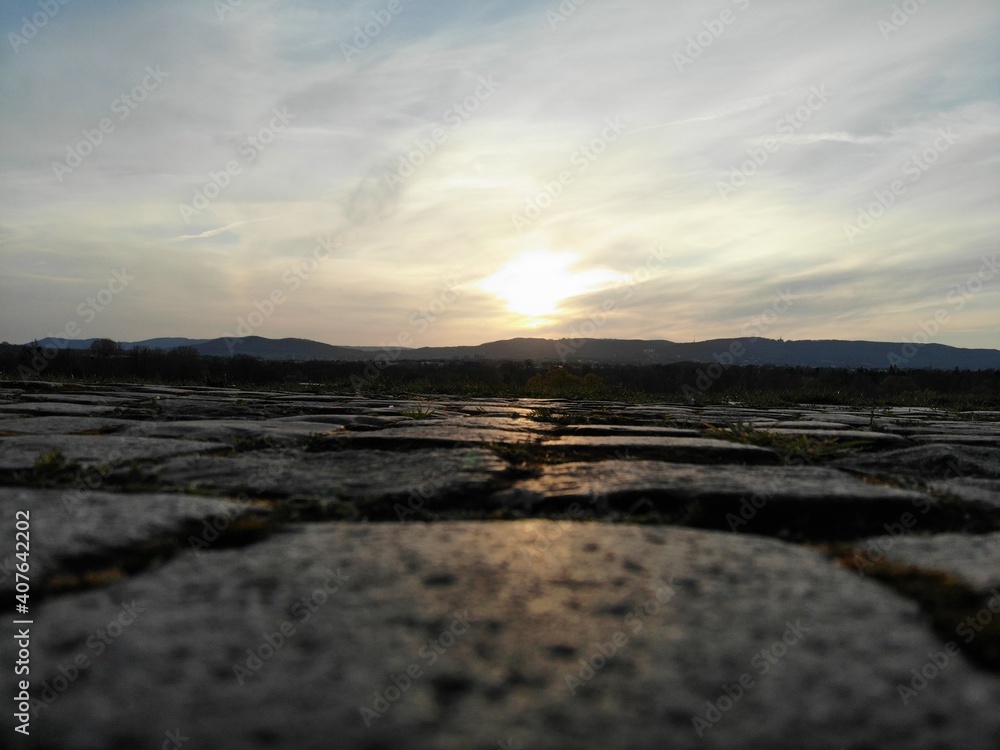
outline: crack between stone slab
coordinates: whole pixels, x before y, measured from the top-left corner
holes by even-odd
[[[940,570],[880,558],[874,560],[859,549],[848,546],[821,546],[816,548],[842,567],[856,572],[859,576],[871,578],[917,604],[928,619],[933,632],[945,643],[954,643],[976,665],[991,672],[1000,673],[1000,610],[1000,600],[978,592],[955,576]]]

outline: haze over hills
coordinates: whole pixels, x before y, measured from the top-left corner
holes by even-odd
[[[228,356],[242,354],[273,360],[295,360],[360,361],[387,358],[391,361],[476,360],[534,360],[540,362],[615,364],[663,364],[687,361],[732,364],[885,369],[893,365],[903,368],[966,369],[1000,369],[1000,349],[966,349],[937,344],[916,345],[901,343],[829,340],[784,341],[761,338],[735,338],[686,343],[655,340],[517,338],[486,343],[475,346],[404,348],[337,346],[299,338],[272,339],[256,336],[238,338],[195,339],[183,338],[157,338],[120,344],[125,351],[143,347],[168,350],[187,346],[205,356]],[[38,341],[43,347],[86,349],[97,339],[65,340],[47,338]]]

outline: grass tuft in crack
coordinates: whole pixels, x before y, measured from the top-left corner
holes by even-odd
[[[422,407],[416,407],[411,409],[405,410],[400,412],[400,416],[404,417],[408,419],[417,420],[430,419],[434,417],[435,413],[434,409],[426,409]]]
[[[786,462],[795,459],[799,459],[808,463],[815,463],[827,459],[841,457],[870,446],[872,442],[863,440],[843,441],[838,438],[820,440],[804,435],[785,435],[757,429],[746,423],[739,422],[725,427],[708,424],[704,425],[706,437],[721,439],[739,443],[770,448],[778,452]]]

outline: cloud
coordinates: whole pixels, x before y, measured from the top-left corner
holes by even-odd
[[[882,135],[856,135],[845,132],[835,132],[831,133],[815,133],[783,136],[782,140],[788,143],[804,145],[825,142],[835,142],[859,145],[866,145],[883,144],[891,141],[891,137]]]
[[[197,234],[189,234],[168,238],[163,242],[182,242],[191,240],[206,239],[229,233],[237,227],[249,225],[265,221],[270,221],[273,217],[269,218],[234,222],[225,226],[201,232]]]
[[[798,295],[775,336],[899,339],[942,306],[953,286],[977,271],[999,231],[997,152],[1000,124],[994,46],[1000,9],[987,0],[922,5],[905,26],[885,36],[886,8],[859,1],[688,4],[583,4],[554,26],[547,14],[557,2],[404,3],[388,24],[369,26],[387,6],[376,0],[338,5],[292,0],[240,4],[220,17],[212,2],[183,0],[169,5],[69,3],[28,44],[0,48],[0,91],[13,103],[0,116],[0,339],[26,341],[62,327],[88,288],[98,289],[113,267],[135,269],[137,282],[82,333],[125,340],[161,335],[220,336],[276,288],[289,296],[259,335],[309,337],[341,345],[393,340],[455,280],[467,290],[430,325],[415,331],[413,345],[466,344],[522,334],[527,323],[477,285],[526,253],[579,258],[577,267],[630,277],[658,247],[670,261],[616,305],[598,335],[684,339],[728,336],[770,305],[776,288],[793,287]],[[941,328],[942,343],[999,347],[1000,280],[992,280]],[[532,334],[569,335],[614,292],[599,285],[562,297],[560,311]],[[337,252],[292,291],[282,278],[326,236],[343,237]],[[37,4],[16,0],[0,8],[0,31],[17,31]],[[156,66],[167,74],[152,90],[136,91]],[[897,179],[906,189],[887,206],[877,204]],[[200,193],[212,195],[193,217],[181,213]],[[53,165],[85,152],[78,165],[60,176]],[[276,110],[289,113],[287,126],[268,134]],[[955,142],[932,154],[942,130],[955,133]],[[607,122],[621,122],[623,132],[611,139]],[[817,107],[816,88],[830,92]]]

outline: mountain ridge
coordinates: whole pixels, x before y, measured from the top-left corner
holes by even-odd
[[[194,339],[178,337],[163,337],[134,342],[120,342],[126,352],[143,347],[166,350],[188,347],[205,356],[228,356],[243,354],[273,360],[291,360],[366,361],[376,359],[395,361],[480,360],[494,361],[531,359],[542,362],[604,364],[667,364],[681,362],[782,366],[835,367],[886,369],[890,367],[946,369],[1000,369],[1000,349],[968,349],[933,343],[918,345],[912,343],[817,339],[789,341],[752,337],[727,338],[685,343],[662,340],[626,339],[555,339],[520,337],[464,346],[406,348],[402,347],[338,346],[301,338],[270,339],[258,336],[236,338]],[[38,341],[39,345],[52,348],[87,349],[95,339],[65,340],[46,338]]]

